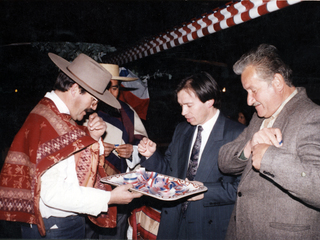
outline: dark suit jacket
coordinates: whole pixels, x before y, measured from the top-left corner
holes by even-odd
[[[213,128],[203,152],[195,179],[197,181],[203,182],[208,189],[202,200],[190,202],[186,214],[184,221],[180,221],[181,202],[187,200],[170,202],[166,207],[162,208],[160,225],[158,235],[158,239],[177,239],[181,238],[198,239],[224,239],[228,224],[232,211],[236,197],[236,192],[240,177],[230,176],[223,174],[219,171],[217,162],[219,150],[221,146],[235,139],[241,133],[245,126],[224,117],[221,112]],[[175,130],[172,140],[163,158],[157,151],[147,160],[140,164],[150,171],[154,171],[182,179],[186,179],[186,173],[188,165],[188,161],[193,135],[196,127],[184,122],[178,125]],[[179,234],[179,228],[186,229],[186,236]]]

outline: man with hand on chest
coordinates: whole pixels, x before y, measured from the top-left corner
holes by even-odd
[[[100,183],[100,179],[106,175],[103,168],[104,158],[104,150],[101,137],[105,132],[107,126],[96,113],[90,114],[88,127],[79,126],[75,121],[81,121],[85,115],[96,109],[99,99],[116,108],[120,108],[118,101],[105,89],[112,76],[96,62],[85,54],[81,54],[70,63],[57,55],[49,53],[49,57],[61,70],[52,91],[47,93],[31,112],[12,143],[0,175],[0,219],[8,221],[21,221],[22,238],[76,238],[80,239],[85,238],[85,222],[84,215],[90,215],[90,219],[96,224],[105,227],[116,227],[116,209],[109,204],[127,204],[137,197],[141,197],[141,194],[129,192],[130,185],[118,187],[111,191],[111,187]]]
[[[320,168],[320,107],[314,103],[307,97],[306,90],[301,87],[295,87],[292,82],[292,71],[289,66],[285,64],[276,48],[267,44],[262,44],[256,48],[245,54],[235,63],[233,68],[236,74],[241,74],[241,80],[243,87],[248,93],[247,102],[249,106],[254,106],[256,110],[249,125],[237,139],[221,148],[219,156],[219,166],[222,172],[229,174],[242,174],[242,178],[238,188],[238,198],[230,222],[226,239],[320,239],[320,192],[319,188],[320,180],[319,174]]]

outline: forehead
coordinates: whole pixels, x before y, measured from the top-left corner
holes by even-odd
[[[199,99],[195,93],[195,92],[188,88],[184,88],[186,89],[183,89],[177,93],[178,102],[181,104],[185,104],[185,103],[194,101],[198,99],[199,101]]]
[[[249,66],[245,68],[245,69],[241,75],[241,80],[242,84],[245,89],[260,85],[260,84],[264,83],[263,79],[260,78],[256,71],[254,66]]]
[[[112,87],[113,86],[119,85],[119,81],[111,79],[110,82]]]

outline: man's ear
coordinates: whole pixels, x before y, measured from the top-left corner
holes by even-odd
[[[74,83],[70,88],[71,89],[69,89],[72,96],[74,97],[78,94],[80,90],[78,84]]]
[[[211,99],[206,101],[206,106],[207,104],[208,108],[212,107],[214,103],[214,99]]]
[[[285,81],[282,75],[278,73],[277,72],[274,76],[273,81],[272,79],[272,84],[275,89],[280,92],[283,90],[285,83]]]

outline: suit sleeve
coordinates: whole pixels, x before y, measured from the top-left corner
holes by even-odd
[[[239,182],[240,182],[241,177],[240,175],[238,176],[228,177],[224,176],[220,177],[218,182],[204,182],[204,184],[208,189],[204,196],[204,207],[217,206],[233,204],[235,203],[237,190]]]
[[[241,179],[241,175],[233,176],[235,175],[228,175],[218,172],[220,176],[217,181],[211,182],[204,182],[204,185],[209,189],[205,194],[204,202],[204,206],[214,206],[234,204],[236,198],[237,190],[239,183]],[[243,131],[243,126],[234,125],[228,132],[229,135],[228,139],[231,141],[239,136]]]
[[[171,168],[170,164],[172,153],[172,149],[177,149],[178,143],[180,141],[181,131],[183,129],[181,124],[175,129],[174,134],[172,140],[167,149],[164,156],[157,150],[150,158],[146,159],[142,159],[142,161],[141,166],[146,168],[147,170],[151,171],[155,171],[159,173],[166,174],[171,173],[170,168]]]
[[[218,162],[219,168],[223,173],[236,175],[244,173],[243,172],[243,171],[248,163],[252,159],[243,160],[239,158],[240,155],[249,139],[250,127],[251,123],[235,140],[226,144],[220,148]]]
[[[156,151],[151,157],[147,159],[144,157],[141,158],[141,166],[145,168],[146,168],[147,171],[154,171],[162,174],[166,174],[168,165],[168,163],[165,159],[161,154],[160,152]]]

